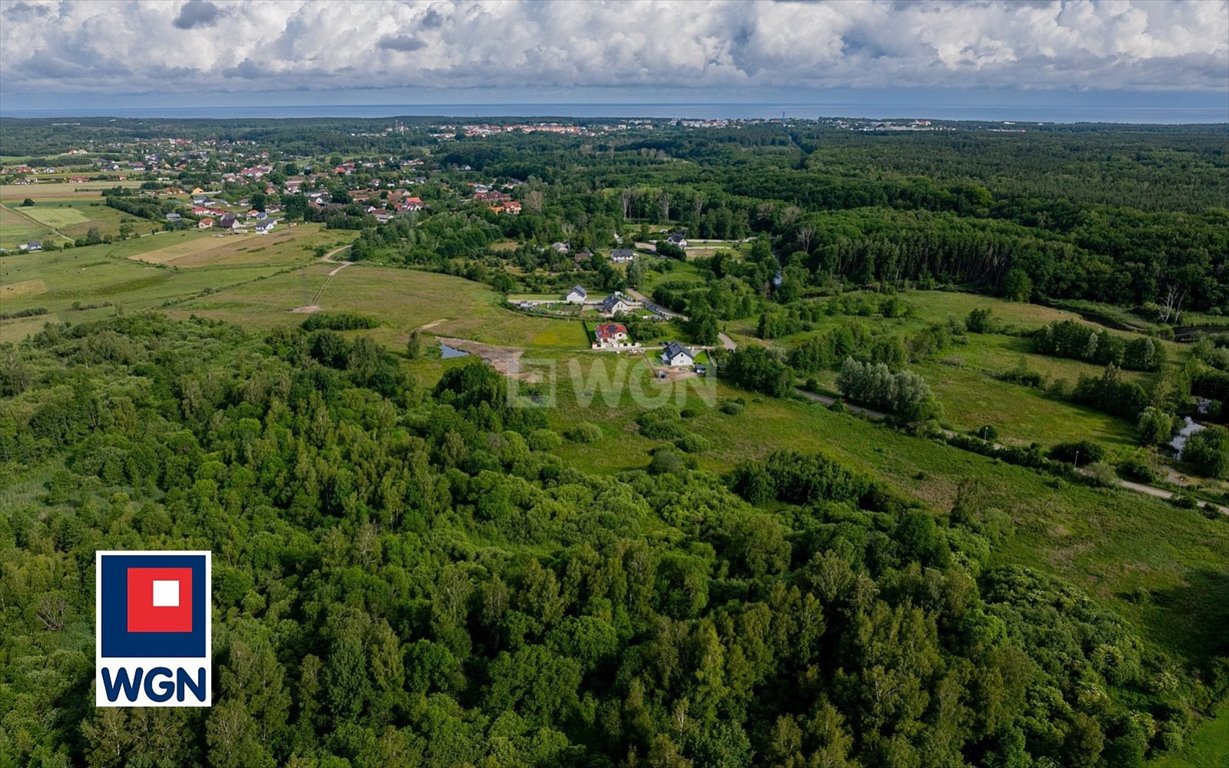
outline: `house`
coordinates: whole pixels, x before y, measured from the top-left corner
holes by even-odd
[[[694,355],[679,343],[672,341],[666,345],[660,358],[663,364],[673,367],[684,367],[694,365]]]
[[[277,221],[273,219],[267,219],[256,224],[255,229],[257,234],[267,234],[273,230],[277,223]]]
[[[600,348],[614,348],[629,343],[630,339],[626,327],[620,323],[602,323],[597,326],[595,330],[595,347]]]
[[[511,215],[519,215],[522,209],[522,205],[519,201],[509,200],[503,206],[502,214]]]
[[[615,248],[611,254],[611,261],[615,263],[627,263],[634,260],[634,253],[631,249],[625,248]]]
[[[201,206],[207,205],[209,203],[209,199],[207,195],[201,194],[194,194],[191,199],[194,205]]]
[[[549,247],[554,251],[558,253],[567,253],[570,251],[570,247],[568,243],[556,242]]]
[[[206,229],[211,228],[215,225],[215,220],[209,217],[205,217],[200,219],[197,225],[199,229]]]
[[[238,224],[237,218],[231,214],[224,214],[216,223],[216,227],[225,230],[233,230],[237,228]]]
[[[166,221],[171,222],[179,222],[182,218],[181,214],[174,212],[170,212],[165,215]]]
[[[31,241],[20,245],[18,249],[28,252],[37,252],[42,250],[42,243],[39,241]]]
[[[587,298],[587,292],[581,285],[576,285],[565,295],[565,302],[572,304],[583,304]]]
[[[382,209],[376,209],[369,212],[375,218],[378,223],[382,224],[387,223],[393,219],[394,215],[392,212]]]
[[[667,238],[667,242],[684,249],[688,247],[688,244],[682,232],[674,231],[676,232],[671,232]]]
[[[424,203],[420,197],[416,196],[412,196],[404,199],[400,205],[401,210],[412,212],[422,210],[424,207]]]
[[[616,291],[602,301],[601,306],[601,312],[608,315],[612,315],[618,313],[625,313],[640,306],[635,301],[621,293]]]

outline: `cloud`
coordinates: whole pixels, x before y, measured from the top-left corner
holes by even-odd
[[[407,35],[400,35],[396,36],[387,36],[380,39],[377,46],[382,49],[406,52],[411,52],[426,47],[427,43],[418,38]]]
[[[181,9],[178,15],[172,23],[177,28],[186,30],[210,26],[216,23],[222,13],[221,9],[216,5],[208,0],[189,0]]]
[[[4,93],[142,93],[184,89],[259,91],[477,87],[754,89],[897,88],[1118,89],[1229,92],[1229,0],[1017,2],[843,0],[836,2],[743,2],[736,0],[531,1],[409,0],[235,2],[192,0],[181,4],[110,0],[1,0],[0,85]]]

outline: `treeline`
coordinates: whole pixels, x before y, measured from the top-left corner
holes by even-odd
[[[1148,337],[1139,337],[1128,340],[1103,329],[1097,329],[1075,321],[1068,320],[1051,322],[1034,333],[1034,348],[1038,353],[1092,362],[1103,365],[1113,365],[1127,370],[1148,371],[1160,370],[1167,358],[1164,347],[1158,342]]]

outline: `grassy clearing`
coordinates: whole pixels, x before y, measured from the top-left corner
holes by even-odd
[[[350,311],[380,317],[384,324],[369,333],[390,348],[401,349],[411,330],[430,324],[431,333],[505,346],[526,346],[548,348],[583,348],[588,345],[579,322],[532,317],[504,308],[502,295],[461,278],[416,270],[361,264],[356,264],[327,277],[336,265],[314,264],[308,267],[188,302],[176,308],[176,313],[191,313],[228,320],[249,327],[267,328],[302,323],[303,315],[289,312],[293,308],[315,303],[324,311]]]
[[[266,235],[252,233],[240,235],[212,233],[208,230],[191,232],[181,240],[157,250],[134,254],[130,258],[154,264],[163,264],[183,268],[198,268],[214,266],[253,266],[260,265],[289,266],[305,264],[315,259],[314,248],[322,245],[329,249],[342,244],[335,233],[325,231],[319,224],[305,224],[294,227],[286,227]]]

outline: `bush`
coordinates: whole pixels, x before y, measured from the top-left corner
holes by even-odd
[[[1117,485],[1116,478],[1115,468],[1103,461],[1098,461],[1086,467],[1086,473],[1088,478],[1096,485],[1106,487]]]
[[[1137,451],[1117,464],[1116,471],[1118,476],[1126,480],[1143,483],[1154,483],[1157,478],[1157,472],[1148,454],[1142,451]]]
[[[557,433],[548,429],[538,429],[528,433],[527,442],[530,448],[535,451],[549,451],[559,447],[562,443],[562,437]]]
[[[983,439],[983,440],[992,441],[996,440],[999,436],[997,429],[991,425],[984,425],[976,431],[977,436]]]
[[[1075,442],[1058,444],[1049,451],[1048,457],[1054,460],[1079,466],[1086,466],[1103,460],[1105,456],[1105,449],[1098,444],[1090,441]]]
[[[675,446],[683,452],[692,454],[705,452],[711,449],[712,445],[708,439],[698,434],[692,433],[687,433],[682,437],[675,441]]]
[[[587,422],[581,422],[568,429],[565,433],[565,437],[572,442],[581,443],[592,443],[602,438],[603,434],[602,430],[597,425]]]
[[[742,401],[732,400],[723,402],[720,407],[720,411],[726,415],[735,416],[739,415],[743,412],[744,406]]]
[[[672,448],[660,448],[654,451],[648,467],[648,472],[653,475],[670,474],[681,474],[687,471],[688,463],[683,455]]]
[[[1221,478],[1229,476],[1229,429],[1217,426],[1213,426],[1192,434],[1188,438],[1181,455],[1182,460],[1191,463],[1201,475],[1213,478]]]
[[[643,413],[636,421],[642,435],[650,439],[661,440],[674,440],[682,437],[684,433],[680,422],[681,416],[679,411],[670,407],[664,407]]]
[[[1146,446],[1158,445],[1169,441],[1173,430],[1174,419],[1169,413],[1155,407],[1148,406],[1141,412],[1137,424],[1137,433],[1140,444]]]

